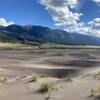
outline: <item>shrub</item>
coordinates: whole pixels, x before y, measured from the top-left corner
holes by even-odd
[[[44,93],[50,92],[55,89],[54,84],[49,82],[44,82],[40,84],[40,87],[39,92]]]
[[[46,96],[45,100],[49,100],[51,98],[51,94],[54,89],[55,91],[55,87],[53,83],[48,82],[44,82],[40,84],[40,87],[39,92],[42,93],[48,93],[47,98]]]
[[[92,89],[91,92],[91,96],[100,97],[100,87],[96,88],[98,89]]]

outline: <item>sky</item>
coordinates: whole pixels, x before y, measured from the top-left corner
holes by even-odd
[[[100,0],[0,0],[0,25],[5,26],[7,26],[13,24],[25,25],[29,24],[34,25],[39,25],[46,26],[52,28],[61,29],[67,31],[71,33],[78,33],[85,34],[89,35],[98,36],[100,37]]]

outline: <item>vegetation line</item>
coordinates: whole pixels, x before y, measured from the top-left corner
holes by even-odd
[[[100,46],[88,45],[68,45],[60,44],[50,43],[46,43],[34,45],[29,45],[18,43],[2,43],[1,41],[0,45],[0,49],[100,49]]]

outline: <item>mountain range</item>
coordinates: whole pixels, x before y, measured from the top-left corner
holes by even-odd
[[[67,45],[100,45],[100,38],[92,36],[80,34],[78,33],[70,33],[62,30],[52,29],[51,29],[47,27],[40,26],[24,25],[26,26],[17,25],[13,24],[15,25],[11,25],[6,27],[0,26],[0,42],[4,42],[17,43],[29,44],[48,43],[66,44]]]

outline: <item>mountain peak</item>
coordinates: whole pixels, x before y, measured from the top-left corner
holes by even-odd
[[[35,42],[44,43],[49,43],[47,42],[52,43],[66,44],[70,45],[72,44],[75,45],[100,45],[100,38],[90,36],[76,33],[70,33],[65,31],[59,30],[50,29],[50,28],[42,26],[29,25],[25,25],[23,26],[14,24],[6,27],[1,27],[0,30],[0,41],[5,41],[16,42],[25,43],[25,41],[28,41],[28,43],[32,43],[31,44]]]

